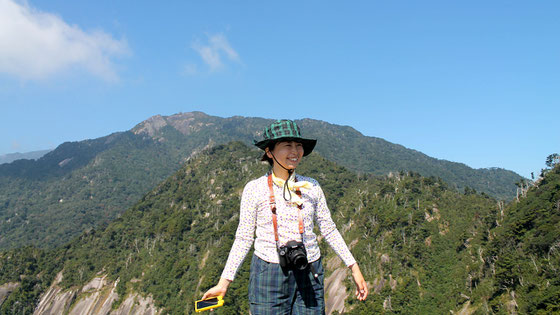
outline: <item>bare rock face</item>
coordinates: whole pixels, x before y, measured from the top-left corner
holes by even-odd
[[[76,293],[75,289],[63,292],[61,288],[57,285],[63,280],[62,272],[59,272],[50,288],[43,295],[39,303],[34,312],[34,314],[62,314],[67,311],[69,306],[75,297]]]
[[[133,127],[133,132],[136,134],[140,134],[144,133],[147,134],[152,137],[156,134],[159,130],[167,125],[167,121],[161,115],[157,115],[151,117],[138,125],[134,128]]]
[[[210,125],[211,124],[206,124],[202,122],[195,123],[195,120],[199,118],[201,113],[193,112],[191,113],[182,113],[174,115],[167,117],[168,123],[183,134],[188,135],[199,130],[203,127]]]
[[[50,314],[89,315],[109,315],[141,314],[146,315],[159,314],[151,297],[143,297],[137,294],[128,295],[126,299],[121,303],[119,308],[115,310],[112,309],[112,304],[119,298],[116,292],[116,287],[119,281],[113,282],[109,282],[105,276],[96,277],[81,288],[63,291],[58,285],[62,279],[62,273],[59,273],[54,282],[47,292],[43,295],[39,304],[35,310],[34,314]]]
[[[150,296],[145,298],[135,294],[133,295],[129,295],[127,299],[122,303],[118,310],[114,311],[109,314],[114,315],[139,314],[148,315],[153,315],[158,314],[158,310],[155,308],[153,300]],[[101,314],[107,314],[105,313],[98,313]]]
[[[2,305],[5,300],[9,295],[12,292],[19,287],[20,284],[18,283],[13,283],[9,282],[11,283],[6,283],[0,286],[0,305]]]
[[[204,114],[199,112],[191,112],[187,113],[181,113],[170,116],[163,116],[159,115],[153,116],[134,127],[132,130],[135,134],[146,134],[152,137],[156,136],[159,130],[166,126],[171,126],[183,134],[188,135],[199,130],[203,127],[211,125],[211,123],[195,122],[201,118],[208,117]]]
[[[69,314],[108,314],[111,310],[111,304],[118,299],[118,295],[116,293],[116,286],[118,281],[112,284],[108,283],[105,276],[95,278],[83,287],[79,296],[73,304],[70,310]]]
[[[334,269],[333,273],[325,279],[324,286],[326,297],[326,301],[325,310],[327,314],[331,314],[336,311],[342,313],[344,310],[344,303],[348,295],[346,288],[344,284],[344,280],[347,275],[347,268],[342,265],[340,258],[336,256],[329,259],[327,265],[329,269]]]

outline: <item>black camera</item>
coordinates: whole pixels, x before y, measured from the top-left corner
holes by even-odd
[[[305,270],[308,265],[307,255],[305,247],[303,243],[292,240],[287,242],[284,246],[281,246],[278,250],[280,266],[283,268],[287,268],[295,270]]]

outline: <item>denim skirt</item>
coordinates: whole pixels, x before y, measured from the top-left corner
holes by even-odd
[[[314,277],[309,268],[303,271],[284,270],[279,264],[267,262],[253,254],[250,272],[249,295],[250,310],[252,315],[303,314],[325,314],[324,291],[324,270],[320,259],[312,263],[318,275],[318,279]]]

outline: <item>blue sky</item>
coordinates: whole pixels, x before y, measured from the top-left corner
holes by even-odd
[[[499,167],[513,170],[526,177],[542,168],[547,155],[560,151],[559,119],[560,115],[560,2],[556,1],[247,1],[114,1],[0,0],[0,154],[53,148],[64,142],[100,137],[116,131],[124,131],[155,114],[169,115],[196,110],[222,117],[238,115],[272,118],[311,118],[353,127],[367,136],[380,137],[438,158],[465,163],[473,168]]]

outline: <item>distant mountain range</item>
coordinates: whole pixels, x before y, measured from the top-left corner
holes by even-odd
[[[116,133],[96,139],[64,143],[38,160],[20,160],[0,165],[0,248],[13,248],[29,244],[46,247],[62,244],[83,231],[111,221],[116,218],[152,188],[177,170],[184,163],[203,149],[232,141],[241,141],[251,146],[253,139],[260,139],[262,130],[272,119],[240,117],[221,118],[197,112],[165,116],[154,116],[139,124],[130,131]],[[469,187],[498,199],[511,199],[515,193],[515,183],[522,179],[517,173],[502,169],[473,169],[463,164],[432,158],[422,153],[378,138],[365,136],[352,128],[311,119],[298,120],[305,137],[318,138],[318,143],[315,152],[328,159],[355,172],[379,175],[409,171],[413,171],[427,177],[441,178],[459,191]]]
[[[8,163],[21,159],[29,159],[36,160],[40,158],[52,150],[41,150],[39,151],[34,151],[23,153],[12,153],[8,154],[0,155],[0,164]]]

